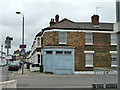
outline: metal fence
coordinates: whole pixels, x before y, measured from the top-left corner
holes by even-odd
[[[93,88],[117,88],[117,68],[107,67],[105,68],[94,68],[94,81]]]

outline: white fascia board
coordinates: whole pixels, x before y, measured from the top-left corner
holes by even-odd
[[[41,54],[41,52],[36,52],[36,54]]]
[[[43,35],[45,32],[59,31],[66,32],[90,32],[103,33],[114,33],[114,31],[97,31],[85,30],[69,30],[57,29],[51,29],[53,30],[48,30],[44,31]]]
[[[110,53],[117,53],[117,51],[110,51]]]
[[[94,51],[84,51],[84,53],[94,53]]]
[[[40,38],[41,40],[41,36],[37,36],[39,37],[35,37],[37,38],[35,39]]]
[[[116,32],[120,31],[120,22],[116,22],[118,23],[113,24],[114,30],[114,32]]]

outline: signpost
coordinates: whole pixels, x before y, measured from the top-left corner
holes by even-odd
[[[24,72],[24,61],[25,49],[23,48],[26,48],[26,45],[20,45],[22,58],[22,75]]]
[[[24,55],[25,53],[25,49],[23,49],[25,48],[21,49],[21,54]]]
[[[20,45],[20,48],[26,48],[26,45]]]

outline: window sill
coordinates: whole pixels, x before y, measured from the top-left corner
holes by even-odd
[[[111,67],[117,67],[117,65],[111,65]]]
[[[91,43],[85,43],[85,45],[94,45]]]
[[[113,45],[118,45],[116,44],[110,44]]]
[[[63,43],[59,42],[59,44],[66,44],[68,43]]]
[[[87,65],[84,67],[95,67],[92,65]]]

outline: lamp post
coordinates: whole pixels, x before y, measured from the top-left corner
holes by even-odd
[[[22,15],[23,19],[22,28],[22,45],[24,45],[24,15],[20,12],[16,12],[16,14],[18,14]]]
[[[22,26],[22,45],[19,46],[24,46],[24,14],[23,14],[20,12],[16,12],[16,14],[18,14],[22,15],[23,19]],[[22,75],[24,72],[24,64],[23,62],[22,65]],[[24,62],[24,54],[23,56],[23,60],[22,61]],[[25,47],[26,47],[26,46],[25,45]]]
[[[117,59],[118,63],[117,61],[118,65],[117,63],[118,76],[118,83],[117,87],[118,85],[118,90],[120,90],[120,0],[116,0],[116,18],[115,31],[117,31]]]

